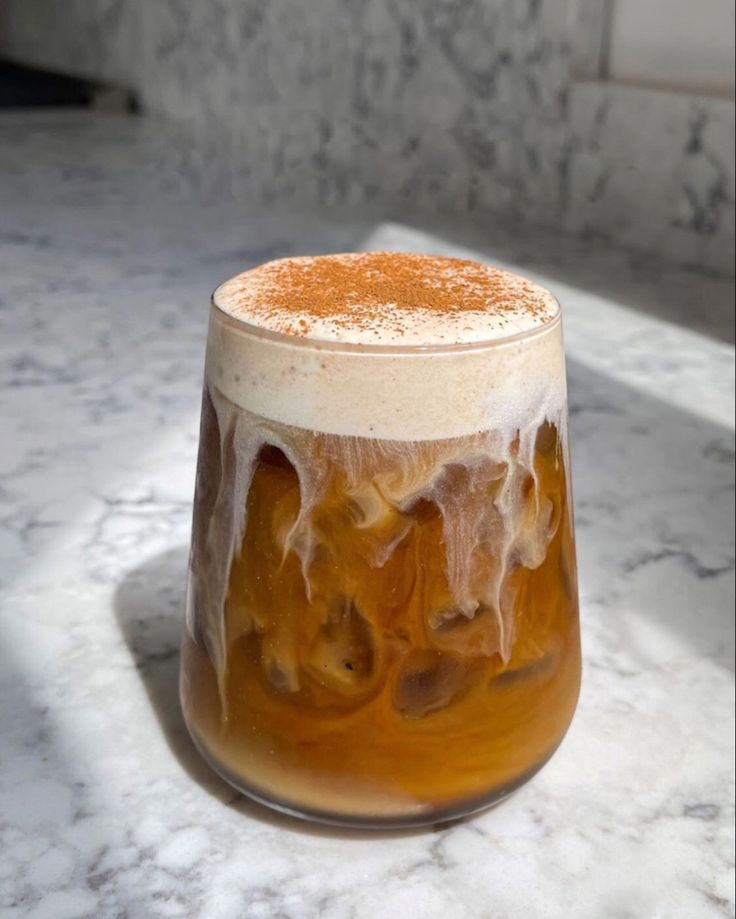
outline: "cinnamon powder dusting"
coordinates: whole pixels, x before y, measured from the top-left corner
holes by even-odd
[[[288,258],[273,261],[243,273],[217,288],[214,303],[228,314],[265,328],[294,336],[363,341],[380,339],[394,342],[421,337],[421,327],[432,327],[431,339],[463,341],[508,334],[542,325],[557,314],[558,306],[550,293],[540,286],[501,269],[462,259],[392,252],[369,252],[325,256]]]

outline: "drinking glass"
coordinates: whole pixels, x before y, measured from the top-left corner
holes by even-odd
[[[181,697],[186,723],[199,750],[217,772],[243,793],[282,811],[326,822],[357,826],[411,826],[462,816],[500,801],[539,770],[559,746],[574,713],[580,682],[579,624],[560,309],[531,328],[481,340],[441,344],[345,342],[262,328],[224,310],[216,291],[211,305],[181,672]]]

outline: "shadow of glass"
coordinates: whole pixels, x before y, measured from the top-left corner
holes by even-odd
[[[188,547],[181,546],[154,557],[128,573],[117,587],[114,599],[114,615],[170,750],[191,779],[220,802],[251,818],[285,830],[315,836],[359,840],[417,835],[445,829],[461,820],[442,823],[437,826],[402,830],[363,830],[322,825],[279,813],[240,794],[214,772],[198,752],[190,737],[181,712],[178,686],[180,641],[183,624]]]
[[[622,648],[631,645],[616,604],[625,596],[625,606],[638,616],[651,618],[695,652],[727,668],[734,669],[733,568],[733,433],[724,428],[568,360],[579,557],[593,561],[583,576],[600,601],[594,613],[619,633]],[[116,590],[113,612],[171,751],[189,776],[217,800],[253,819],[295,832],[346,839],[385,838],[427,832],[423,829],[382,831],[342,829],[311,823],[278,813],[240,795],[209,768],[190,740],[179,706],[178,685],[179,646],[185,601],[186,547],[178,547],[151,559],[128,573]],[[676,566],[692,596],[679,593],[674,604],[668,590],[659,590],[673,569],[657,565]]]
[[[578,559],[589,599],[595,601],[611,630],[618,631],[624,647],[633,653],[636,637],[625,631],[632,616],[643,622],[648,620],[679,643],[679,648],[707,658],[722,667],[734,671],[734,557],[733,553],[734,483],[734,431],[601,374],[567,358]]]

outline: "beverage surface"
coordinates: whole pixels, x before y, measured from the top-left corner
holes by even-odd
[[[554,297],[539,285],[506,271],[468,260],[402,253],[368,252],[278,259],[245,272],[222,284],[215,292],[214,304],[232,317],[267,330],[320,341],[389,346],[437,346],[497,340],[535,329],[554,319],[560,310]]]
[[[286,259],[268,263],[238,276],[215,290],[209,342],[207,380],[234,404],[270,420],[326,433],[398,440],[424,440],[466,435],[491,428],[511,431],[557,417],[566,397],[558,304],[549,291],[507,272],[469,261],[393,253],[360,253],[343,255]]]

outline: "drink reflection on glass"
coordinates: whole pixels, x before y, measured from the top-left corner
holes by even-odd
[[[279,809],[335,823],[387,826],[427,823],[471,812],[502,799],[542,767],[560,742],[572,718],[579,690],[580,660],[576,575],[567,443],[565,380],[559,306],[546,290],[513,275],[468,261],[387,252],[279,260],[245,273],[219,287],[214,294],[208,343],[181,683],[182,703],[189,730],[208,761],[238,789]]]

